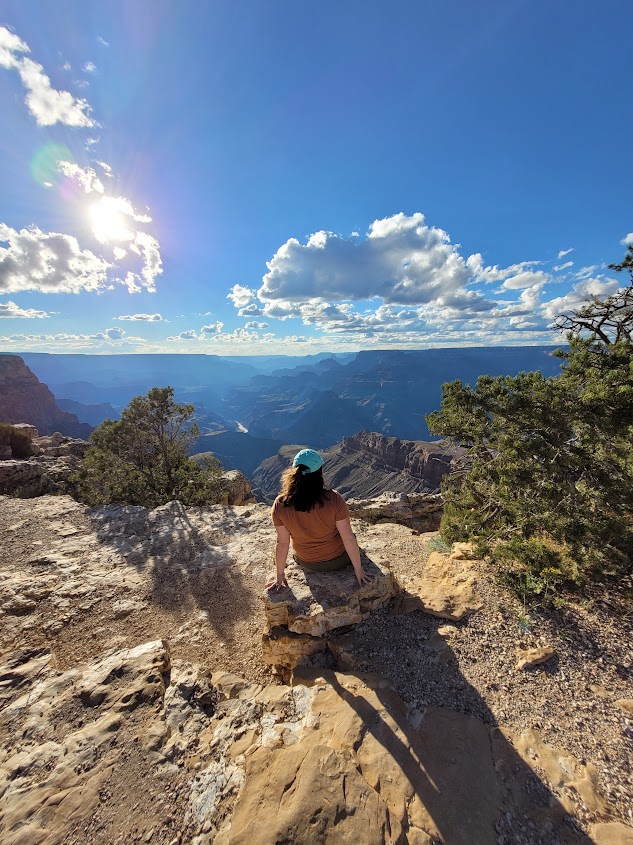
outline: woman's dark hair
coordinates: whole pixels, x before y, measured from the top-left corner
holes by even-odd
[[[296,467],[291,467],[284,471],[281,478],[280,502],[285,507],[291,507],[300,512],[309,512],[317,503],[322,507],[325,500],[330,498],[330,490],[325,487],[322,469],[304,475],[303,473],[308,467],[301,464]]]

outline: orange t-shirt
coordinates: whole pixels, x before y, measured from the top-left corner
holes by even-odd
[[[331,560],[344,553],[345,548],[335,523],[349,518],[349,512],[346,501],[333,489],[321,507],[317,502],[310,512],[299,512],[291,507],[284,507],[277,496],[272,508],[272,519],[275,526],[284,525],[290,533],[293,547],[298,558],[307,562],[318,562]]]

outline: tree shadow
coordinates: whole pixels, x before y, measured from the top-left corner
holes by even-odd
[[[245,583],[244,574],[226,548],[229,537],[218,528],[201,531],[181,502],[171,502],[150,512],[144,508],[115,506],[93,509],[89,514],[101,543],[113,549],[138,570],[146,573],[149,578],[148,601],[175,615],[196,614],[213,628],[220,639],[230,639],[233,628],[242,619],[251,618],[257,612],[254,590]],[[190,509],[202,515],[206,509]]]

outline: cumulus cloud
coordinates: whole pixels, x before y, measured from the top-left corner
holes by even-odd
[[[200,330],[200,337],[206,337],[218,334],[223,330],[224,323],[220,321],[216,321],[218,322],[208,324],[203,326]]]
[[[74,162],[61,160],[57,164],[59,171],[79,184],[83,191],[87,194],[93,192],[104,193],[105,189],[95,170],[89,167],[82,168]]]
[[[235,284],[231,289],[227,297],[227,298],[231,300],[236,308],[243,308],[249,305],[255,297],[255,291],[239,284]]]
[[[633,232],[626,234],[622,241],[620,242],[624,245],[633,245]]]
[[[78,292],[82,290],[99,290],[107,285],[107,272],[111,265],[90,251],[81,249],[75,237],[58,233],[44,232],[35,227],[18,231],[0,223],[0,243],[8,243],[8,248],[0,247],[0,291],[38,290],[44,292]]]
[[[86,100],[75,98],[69,91],[60,91],[52,88],[51,81],[40,64],[23,55],[31,51],[26,43],[5,27],[0,27],[0,66],[17,71],[26,91],[25,103],[39,125],[48,126],[60,123],[74,127],[90,127],[96,125],[90,114],[91,108]]]
[[[123,321],[141,321],[154,322],[163,321],[162,315],[158,313],[154,314],[145,314],[123,315],[113,318],[114,320]]]
[[[546,303],[543,308],[543,316],[549,320],[553,320],[559,315],[572,310],[576,310],[583,306],[589,298],[593,296],[601,298],[615,293],[619,287],[619,283],[615,280],[602,280],[594,278],[589,278],[574,285],[571,291],[560,297],[555,298]]]
[[[574,251],[574,248],[567,248],[569,249],[560,250],[557,256],[559,260],[573,251]]]
[[[10,300],[0,304],[0,318],[27,318],[31,319],[36,318],[46,318],[50,316],[46,311],[31,309],[23,309],[14,302]]]
[[[90,73],[94,73],[97,69],[96,65],[91,61],[89,61],[84,64],[83,68],[84,72]]]
[[[250,321],[244,324],[244,329],[253,329],[258,330],[268,328],[270,324],[263,322],[254,321]]]
[[[195,330],[191,329],[182,332],[177,335],[168,337],[166,341],[176,342],[180,341],[193,340],[198,340],[198,335]]]
[[[304,245],[295,238],[289,239],[267,263],[268,271],[263,278],[258,297],[262,302],[284,300],[298,302],[314,299],[329,301],[359,300],[380,297],[387,303],[422,303],[431,301],[443,294],[460,290],[468,283],[470,274],[466,264],[444,230],[426,226],[423,213],[407,216],[401,213],[372,223],[365,239],[344,238],[331,232],[322,231],[312,234]]]

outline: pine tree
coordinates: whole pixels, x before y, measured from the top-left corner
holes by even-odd
[[[545,377],[537,371],[512,377],[480,376],[474,389],[457,381],[444,385],[441,410],[426,417],[432,433],[454,438],[468,449],[462,469],[444,479],[445,507],[441,530],[446,540],[476,539],[482,551],[496,559],[503,571],[526,594],[542,594],[561,583],[599,577],[600,573],[630,571],[633,544],[633,251],[630,247],[624,262],[611,268],[632,273],[630,286],[604,299],[592,298],[583,308],[558,318],[557,325],[566,330],[569,347],[556,353],[562,360],[562,371],[558,377]]]

